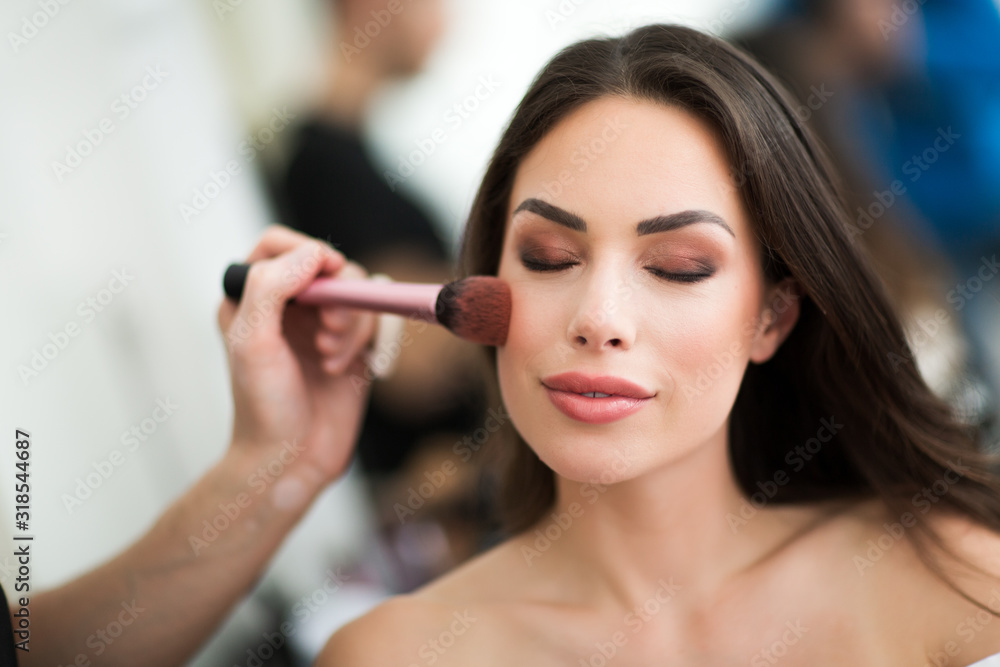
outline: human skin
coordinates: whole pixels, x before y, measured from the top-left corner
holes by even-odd
[[[794,284],[768,285],[763,276],[751,222],[734,187],[728,161],[710,125],[676,107],[609,97],[585,104],[558,123],[521,162],[514,183],[498,275],[511,284],[513,307],[508,342],[496,351],[500,389],[515,428],[556,475],[557,502],[536,525],[412,595],[395,597],[333,635],[317,665],[528,664],[700,665],[773,664],[775,645],[784,665],[918,665],[955,638],[955,625],[976,611],[921,566],[908,540],[903,538],[861,575],[853,560],[891,519],[877,501],[762,507],[737,530],[726,521],[746,500],[728,465],[727,423],[745,366],[769,360],[794,326],[798,311]],[[540,382],[544,377],[570,370],[628,378],[654,395],[642,409],[617,422],[595,425],[575,421],[554,408]],[[939,524],[946,539],[980,564],[1000,569],[998,537],[950,517]],[[708,210],[721,217],[734,233],[704,222],[642,238],[635,234],[638,221],[686,210]],[[978,632],[948,664],[966,665],[1000,649],[1000,622]],[[534,213],[513,211],[533,196],[585,219],[587,233],[569,230]],[[611,124],[622,129],[586,162],[573,159]],[[532,261],[574,264],[552,272],[531,271],[522,261],[525,251]],[[707,264],[713,275],[698,282],[681,282],[655,273],[704,273]],[[713,382],[687,392],[711,364],[717,364]],[[977,598],[986,601],[991,590],[979,583]]]
[[[412,76],[420,71],[447,30],[448,14],[444,0],[395,1],[389,4],[384,0],[345,0],[336,3],[327,54],[329,75],[322,101],[323,112],[348,126],[361,126],[370,100],[382,85],[396,78]]]
[[[240,304],[223,299],[217,317],[228,352],[234,402],[232,439],[225,455],[168,508],[146,534],[114,558],[62,586],[30,595],[30,651],[19,651],[19,665],[79,665],[172,667],[186,662],[257,583],[271,557],[320,492],[347,469],[368,395],[363,357],[376,326],[374,314],[342,307],[307,308],[287,305],[287,300],[307,287],[318,275],[362,279],[367,273],[326,244],[280,226],[269,227],[246,261],[253,263]],[[9,589],[8,602],[17,610],[20,595]],[[221,528],[207,533],[205,521]]]

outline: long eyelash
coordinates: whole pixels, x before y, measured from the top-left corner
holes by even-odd
[[[545,272],[556,271],[576,265],[578,263],[564,263],[556,264],[534,261],[526,258],[522,258],[522,264],[529,270],[539,272]]]
[[[699,282],[711,277],[713,274],[712,272],[700,273],[667,273],[654,268],[649,269],[653,274],[663,278],[677,282],[690,284]]]
[[[668,273],[651,267],[649,271],[658,277],[676,282],[688,284],[696,283],[706,279],[712,276],[714,272],[696,273]],[[522,258],[522,263],[528,270],[538,272],[552,272],[575,266],[577,262],[554,264],[534,261],[526,258]]]

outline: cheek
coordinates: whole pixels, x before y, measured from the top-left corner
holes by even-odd
[[[551,352],[553,347],[566,337],[560,336],[559,323],[564,321],[565,313],[553,306],[567,301],[563,292],[561,301],[559,289],[553,286],[546,286],[543,281],[533,280],[522,271],[515,270],[517,261],[508,248],[501,260],[497,275],[509,285],[511,293],[511,313],[507,343],[498,352],[498,363],[502,355],[507,358],[509,365],[517,365],[521,368],[533,368],[539,354],[547,350]]]
[[[516,282],[508,280],[511,290],[511,313],[507,343],[497,349],[497,360],[501,383],[501,390],[507,384],[523,380],[524,375],[538,370],[540,356],[552,348],[556,340],[555,324],[551,307],[546,307],[547,300]]]
[[[511,313],[508,346],[514,349],[520,349],[543,337],[550,339],[554,330],[554,312],[551,306],[551,299],[537,289],[521,283],[515,280],[507,280],[511,290]]]
[[[537,353],[526,345],[530,338],[525,339],[512,329],[505,345],[497,348],[497,377],[501,399],[515,430],[528,442],[532,441],[531,434],[535,433],[533,416],[535,412],[531,406],[529,396],[532,388],[528,385],[533,375],[528,368],[528,360]]]
[[[501,395],[515,428],[529,442],[545,437],[540,435],[545,429],[544,420],[538,422],[539,408],[537,404],[542,388],[537,384],[545,374],[565,369],[570,361],[570,347],[566,342],[565,330],[568,313],[555,306],[566,302],[565,295],[561,301],[545,287],[507,274],[502,263],[498,275],[507,281],[511,289],[511,313],[509,333],[506,344],[497,348],[497,376]]]
[[[704,302],[685,315],[681,330],[670,334],[660,345],[669,352],[678,398],[690,404],[703,401],[710,396],[719,397],[721,407],[727,405],[737,392],[748,361],[755,320],[748,306],[749,294],[734,289],[727,290],[716,299],[711,299],[711,308],[706,308]]]

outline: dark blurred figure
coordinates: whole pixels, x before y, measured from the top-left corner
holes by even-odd
[[[284,181],[284,201],[292,224],[306,233],[331,240],[338,250],[372,270],[371,261],[380,261],[388,252],[403,252],[411,262],[419,262],[439,270],[448,266],[448,251],[425,212],[404,195],[390,188],[380,170],[370,161],[361,131],[371,99],[385,83],[417,74],[446,30],[443,0],[400,1],[392,6],[399,13],[390,13],[386,0],[330,0],[334,20],[330,46],[330,77],[321,99],[322,106],[300,125]]]
[[[897,359],[894,364],[918,361],[930,385],[970,418],[987,426],[992,444],[999,437],[997,416],[1000,411],[1000,197],[1000,36],[1000,15],[992,0],[783,0],[769,24],[732,39],[770,67],[795,92],[801,103],[797,115],[819,132],[845,181],[849,209],[858,236],[870,251],[887,286],[910,325],[908,331],[917,360]]]
[[[283,173],[270,177],[279,211],[287,225],[325,240],[372,273],[384,273],[402,282],[446,282],[455,278],[451,251],[422,207],[389,183],[369,156],[362,130],[371,99],[385,83],[418,74],[446,29],[445,0],[329,0],[332,22],[328,52],[330,77],[320,98],[321,102],[297,128]],[[480,386],[477,348],[439,327],[410,322],[397,339],[401,351],[393,374],[376,382],[358,445],[358,460],[370,483],[381,522],[380,539],[383,551],[374,557],[391,592],[406,592],[477,553],[487,543],[488,507],[480,492],[478,457],[466,461],[453,451],[459,442],[484,424],[487,407]],[[425,484],[439,481],[442,463],[451,460],[445,485]]]

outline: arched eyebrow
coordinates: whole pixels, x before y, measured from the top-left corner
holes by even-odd
[[[680,212],[658,216],[640,222],[637,226],[637,232],[639,236],[678,229],[695,223],[704,222],[715,224],[720,226],[724,229],[735,239],[735,234],[729,225],[718,215],[712,212],[704,210],[686,210]]]
[[[680,212],[653,217],[639,222],[635,228],[638,236],[675,230],[695,223],[704,222],[719,225],[735,239],[735,233],[722,217],[712,212],[704,210],[686,210]],[[587,223],[577,215],[537,198],[529,198],[520,203],[514,211],[514,215],[521,211],[528,211],[575,231],[587,232]]]
[[[536,198],[528,198],[521,202],[521,204],[514,210],[512,215],[516,215],[519,211],[527,211],[532,212],[556,223],[575,231],[586,232],[587,228],[586,222],[578,216],[563,209]]]

